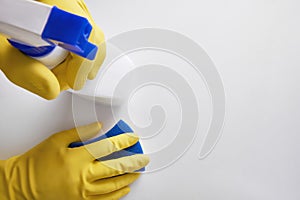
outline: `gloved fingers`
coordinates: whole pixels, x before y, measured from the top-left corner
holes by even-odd
[[[88,125],[78,127],[65,131],[60,132],[53,135],[51,137],[55,142],[60,144],[61,145],[66,147],[69,146],[70,143],[78,141],[90,139],[91,138],[98,134],[102,126],[99,122],[95,122]]]
[[[112,200],[118,200],[126,195],[130,192],[130,187],[127,186],[123,188],[114,192],[106,194],[90,196],[88,196],[87,200],[109,200],[107,199]]]
[[[76,151],[79,151],[84,152],[90,156],[92,155],[92,160],[106,156],[114,152],[119,151],[126,148],[131,146],[138,142],[139,138],[138,136],[132,133],[125,133],[127,134],[123,134],[108,138],[99,141],[86,145],[79,147],[76,148]]]
[[[82,126],[80,126],[75,128],[80,138],[80,140],[84,141],[90,139],[98,134],[102,127],[102,124],[99,122],[95,122],[88,125]]]
[[[105,50],[104,35],[100,28],[96,25],[86,6],[84,2],[80,0],[72,1],[50,0],[43,0],[39,1],[50,5],[54,5],[64,10],[84,17],[88,19],[92,26],[92,31],[90,36],[89,41],[94,44],[98,47],[98,51],[93,62],[71,53],[68,57],[63,63],[52,70],[57,77],[60,84],[61,91],[71,88],[75,90],[81,89],[84,85],[87,79],[91,79],[95,78],[100,67],[105,57]]]
[[[135,155],[123,157],[116,159],[104,161],[98,162],[100,161],[94,161],[92,164],[88,174],[87,175],[87,180],[91,182],[94,181],[105,178],[113,177],[119,175],[127,173],[131,173],[136,171],[146,166],[149,162],[149,157],[143,154],[137,154]]]
[[[3,35],[0,35],[0,58],[0,68],[4,73],[9,80],[15,84],[46,99],[53,99],[57,97],[60,93],[60,89],[58,81],[52,72],[45,66],[39,62],[25,55],[10,45],[7,40]]]
[[[93,67],[93,61],[84,58],[80,56],[73,53],[69,53],[67,57],[64,62],[63,62],[57,66],[52,70],[53,72],[57,77],[61,85],[67,84],[69,87],[75,90],[81,90],[84,85],[87,79],[88,75],[92,69]]]
[[[84,11],[85,16],[87,17],[90,22],[90,23],[95,24],[95,23],[86,5],[83,0],[77,0],[77,4],[81,7],[82,11]]]
[[[94,60],[92,68],[88,75],[88,79],[92,80],[93,79],[95,78],[101,66],[102,65],[106,55],[106,47],[104,39],[104,34],[100,28],[95,24],[94,23],[93,27],[89,40],[93,43],[97,45],[98,49],[96,56]]]
[[[59,65],[51,70],[56,77],[59,83],[60,87],[60,91],[64,91],[68,89],[70,89],[70,87],[67,82],[66,76],[67,66],[66,64],[63,64],[66,60]]]
[[[81,57],[73,53],[71,53],[67,56],[66,60],[51,70],[56,76],[60,85],[61,91],[71,88],[75,90],[80,90],[85,84],[88,79],[94,79],[98,73],[99,69],[103,62],[106,54],[105,45],[105,42],[100,43],[94,43],[98,46],[98,50],[94,60],[89,60]],[[99,29],[99,34],[103,34]]]
[[[131,174],[127,174],[110,178],[104,179],[99,180],[92,183],[90,188],[88,188],[87,195],[99,195],[104,194],[111,193],[125,187],[129,185],[139,178],[140,174],[138,173],[129,173]]]
[[[103,62],[106,54],[106,48],[104,40],[104,34],[97,25],[94,25],[89,40],[96,45],[97,45],[98,49],[96,56],[94,60],[89,60],[81,57],[73,53],[70,53],[64,62],[63,62],[52,70],[56,76],[60,84],[61,90],[64,90],[70,88],[77,90],[81,89],[84,86],[87,79],[94,79],[98,73],[99,69]]]

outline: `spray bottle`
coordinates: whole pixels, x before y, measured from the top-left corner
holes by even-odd
[[[86,18],[70,13],[53,6],[30,0],[0,0],[0,32],[8,37],[9,42],[15,47],[25,54],[38,60],[51,69],[61,63],[65,59],[69,52],[72,52],[88,59],[93,60],[97,52],[97,46],[88,41],[92,29],[91,25]]]
[[[70,13],[53,6],[30,0],[0,0],[0,32],[5,35],[6,35],[10,44],[25,54],[39,61],[51,69],[53,68],[65,60],[69,52],[72,52],[87,59],[92,60],[95,58],[97,51],[97,46],[88,41],[92,29],[91,25],[86,18]],[[104,139],[103,137],[110,137],[127,132],[132,132],[131,128],[123,121],[121,120],[109,131],[105,135],[83,143],[80,142],[69,145],[72,149],[82,145]],[[115,157],[119,157],[144,153],[139,142],[133,146],[112,156]]]

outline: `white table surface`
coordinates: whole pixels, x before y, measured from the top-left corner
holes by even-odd
[[[299,127],[300,109],[300,88],[299,79],[300,47],[299,10],[300,2],[295,0],[246,0],[242,1],[234,0],[224,1],[220,0],[204,1],[191,0],[183,1],[178,0],[152,1],[127,0],[95,1],[88,0],[87,3],[98,25],[102,27],[108,38],[125,31],[146,27],[167,28],[187,35],[203,47],[214,62],[222,78],[226,95],[226,119],[222,137],[211,154],[203,160],[198,159],[201,137],[197,137],[190,149],[176,162],[164,169],[151,173],[144,174],[132,187],[132,192],[124,199],[137,200],[171,199],[212,200],[226,199],[231,200],[280,200],[284,199],[295,200],[300,199],[300,155],[300,131]],[[51,134],[74,126],[74,109],[72,109],[72,95],[66,91],[53,101],[43,100],[13,85],[1,74],[0,79],[1,88],[0,93],[0,158],[4,159],[23,152],[37,144]],[[110,127],[113,122],[109,121],[104,106],[100,105],[96,110],[100,120],[104,121],[104,129]],[[84,110],[81,115],[76,117],[79,124],[88,123],[94,121]],[[80,109],[84,109],[88,101],[82,100]]]

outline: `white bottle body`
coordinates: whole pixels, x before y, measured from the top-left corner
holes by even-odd
[[[52,69],[61,63],[65,60],[69,53],[70,52],[58,46],[56,46],[51,52],[43,56],[36,57],[32,56],[31,57],[39,61],[49,68],[50,69]]]

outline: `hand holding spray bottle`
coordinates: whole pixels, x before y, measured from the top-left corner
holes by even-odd
[[[49,68],[50,70],[65,60],[70,51],[82,57],[92,60],[94,59],[98,50],[96,45],[89,42],[88,39],[93,27],[86,18],[67,12],[56,7],[41,3],[36,1],[24,0],[0,0],[0,32],[5,35],[6,35],[11,45],[18,49],[23,53],[39,61]],[[70,147],[74,148],[97,141],[104,139],[106,137],[110,137],[127,132],[132,132],[131,128],[123,121],[121,120],[109,131],[104,135],[89,141],[71,144]],[[138,153],[139,154],[144,153],[139,142],[134,145],[112,156],[115,157],[119,157],[126,156]],[[25,17],[23,12],[19,12],[26,10],[27,15]],[[13,9],[6,9],[8,8],[15,8]]]

